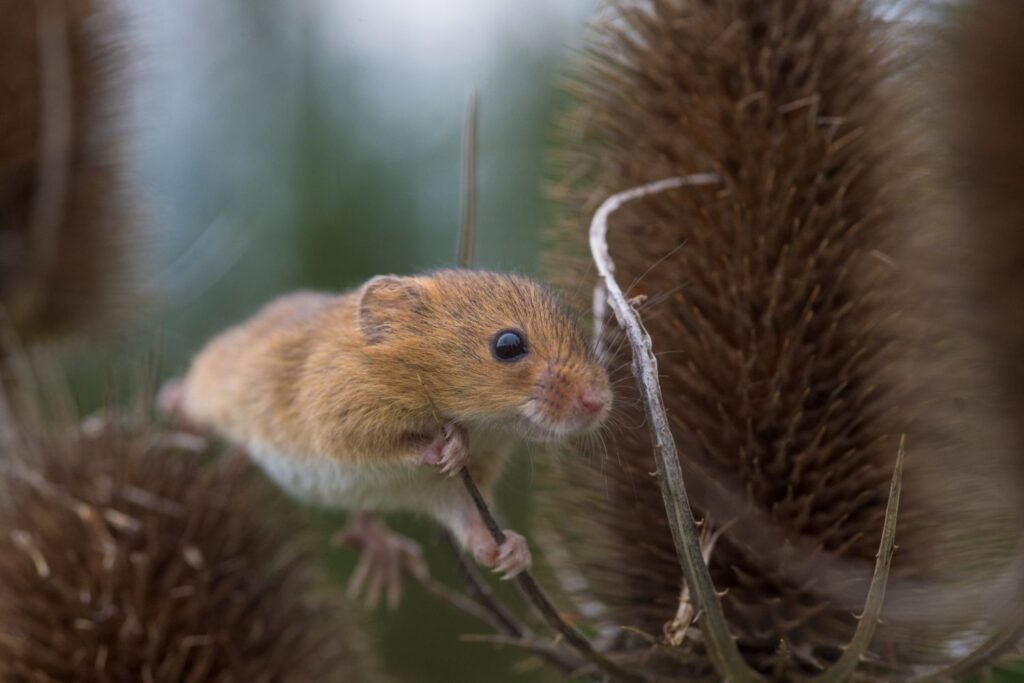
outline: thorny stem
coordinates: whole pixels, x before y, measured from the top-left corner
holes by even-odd
[[[633,353],[633,370],[642,396],[654,446],[661,490],[679,561],[702,616],[700,623],[711,658],[719,674],[730,683],[750,683],[764,679],[747,665],[729,631],[720,602],[701,552],[700,539],[684,485],[680,462],[661,394],[656,358],[652,350],[652,342],[636,310],[630,305],[614,277],[614,264],[609,255],[607,243],[608,217],[626,202],[668,190],[685,186],[709,185],[720,181],[716,174],[703,173],[657,181],[612,195],[601,204],[591,222],[589,236],[591,252],[613,311],[620,326],[626,331]]]
[[[892,477],[880,544],[876,559],[876,564],[863,611],[853,637],[841,656],[832,667],[813,679],[822,683],[841,683],[848,680],[858,667],[870,644],[878,623],[883,605],[891,562],[896,548],[895,540],[903,464],[905,453],[905,436],[901,436],[898,447],[896,463]]]

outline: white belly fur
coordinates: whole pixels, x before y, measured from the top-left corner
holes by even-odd
[[[380,464],[344,462],[320,456],[307,456],[286,454],[251,443],[249,450],[253,459],[279,487],[296,498],[320,506],[353,510],[377,510],[381,511],[402,510],[437,514],[455,491],[461,489],[459,478],[444,476],[436,468],[411,462],[396,462]],[[489,448],[482,449],[487,457],[503,457],[508,447],[489,443]],[[471,444],[480,442],[483,434],[471,435]],[[480,457],[473,453],[470,458]]]

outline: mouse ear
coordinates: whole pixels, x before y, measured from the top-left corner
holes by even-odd
[[[396,325],[403,319],[407,319],[410,314],[417,312],[423,308],[422,287],[414,278],[387,275],[372,278],[362,287],[358,307],[358,323],[361,331],[369,343],[378,343],[384,340]]]

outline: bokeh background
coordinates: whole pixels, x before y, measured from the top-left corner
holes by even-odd
[[[432,0],[177,0],[132,2],[124,125],[133,185],[152,219],[138,245],[144,313],[115,334],[57,350],[84,412],[99,408],[114,394],[129,396],[142,367],[157,367],[161,378],[180,374],[204,340],[280,293],[299,288],[345,289],[381,272],[406,273],[453,264],[459,212],[460,140],[466,94],[475,86],[480,97],[478,265],[535,274],[541,229],[551,219],[543,195],[546,150],[557,114],[566,101],[557,79],[578,55],[586,20],[597,10],[597,0]],[[460,635],[487,630],[411,585],[400,611],[364,613],[388,670],[402,682],[553,681],[551,674],[530,665],[523,653],[459,641]],[[526,454],[516,460],[498,493],[500,510],[513,528],[526,529],[533,465]],[[303,509],[331,577],[344,584],[354,564],[353,553],[329,548],[327,537],[343,523],[344,515]],[[394,525],[424,543],[432,571],[455,586],[451,557],[434,527],[423,521],[399,517]],[[505,587],[511,604],[518,604],[518,595]]]

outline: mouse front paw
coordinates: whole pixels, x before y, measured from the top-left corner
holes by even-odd
[[[532,565],[532,555],[525,537],[514,531],[504,528],[505,541],[500,545],[496,544],[487,531],[483,530],[470,539],[469,549],[480,564],[502,574],[502,580],[508,580],[529,569]]]
[[[504,530],[506,540],[499,548],[498,556],[494,571],[501,573],[503,580],[508,580],[529,569],[532,564],[532,555],[525,537],[511,530]]]
[[[455,423],[448,423],[444,429],[445,445],[442,452],[441,461],[441,472],[453,477],[466,463],[469,456],[469,443],[467,429]]]
[[[439,467],[442,473],[453,477],[465,464],[469,455],[469,443],[467,430],[456,423],[448,423],[424,452],[422,458],[424,463]]]

